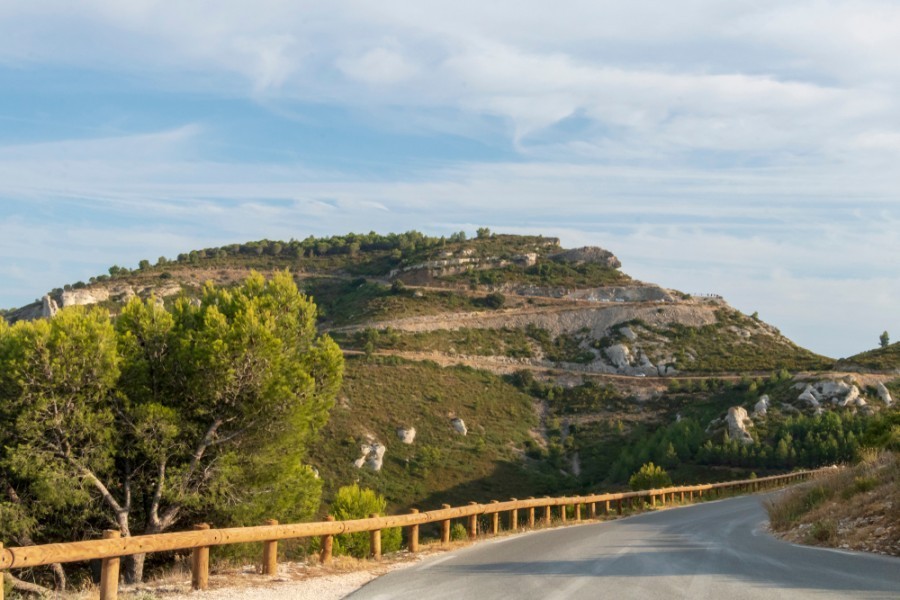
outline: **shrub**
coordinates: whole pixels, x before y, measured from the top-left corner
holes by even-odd
[[[349,520],[369,517],[373,512],[384,516],[386,505],[386,499],[372,490],[360,487],[356,484],[339,488],[331,507],[331,514],[338,520]],[[333,550],[336,555],[346,554],[359,558],[367,558],[370,553],[370,533],[366,531],[339,535],[335,536]],[[387,553],[399,550],[401,545],[401,529],[397,527],[382,530],[381,540],[382,546],[382,552]]]
[[[629,486],[634,490],[640,490],[662,488],[673,485],[668,473],[662,467],[656,466],[652,461],[641,466],[639,470],[632,475],[629,480]]]
[[[459,523],[455,523],[451,528],[450,537],[452,541],[459,541],[468,539],[468,533],[466,528],[463,524]]]
[[[808,536],[811,541],[822,543],[831,542],[837,537],[837,529],[835,521],[831,519],[824,519],[813,524],[809,531]]]
[[[492,309],[498,309],[502,307],[505,303],[506,299],[503,294],[498,292],[494,292],[489,294],[484,297],[483,301],[485,306]]]

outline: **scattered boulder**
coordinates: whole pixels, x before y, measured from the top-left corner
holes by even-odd
[[[468,430],[463,419],[457,417],[452,419],[451,420],[451,424],[455,431],[459,434],[463,435],[463,436],[467,435]]]
[[[726,420],[730,437],[742,444],[753,444],[754,440],[748,430],[748,428],[753,426],[753,422],[749,417],[747,412],[743,407],[737,406],[733,406],[728,409]]]
[[[618,332],[622,335],[628,340],[633,341],[637,338],[637,335],[630,327],[626,326],[618,329]]]
[[[413,444],[415,439],[416,433],[416,429],[413,427],[401,427],[396,429],[397,435],[401,442],[405,444]]]
[[[626,369],[630,367],[632,361],[632,357],[629,347],[620,344],[616,344],[605,349],[604,352],[614,366],[618,369]]]
[[[866,405],[866,401],[862,398],[859,390],[857,386],[853,385],[843,399],[839,400],[836,398],[832,398],[832,403],[837,403],[840,407],[854,406],[861,407]]]
[[[361,444],[360,448],[361,452],[361,456],[354,462],[354,466],[361,469],[364,466],[374,471],[380,471],[383,465],[383,458],[386,451],[386,446],[376,441],[372,441]]]
[[[799,395],[798,400],[804,402],[808,403],[812,407],[818,409],[820,406],[819,400],[812,385],[807,385],[803,392]]]
[[[876,387],[877,394],[880,400],[882,400],[886,406],[890,406],[894,403],[891,395],[889,391],[883,383],[879,382]]]
[[[762,417],[766,416],[768,409],[770,405],[770,399],[768,395],[763,395],[755,405],[752,417]]]
[[[840,380],[827,380],[805,385],[802,393],[798,396],[798,401],[807,403],[819,413],[822,409],[820,405],[825,404],[842,407],[862,407],[866,405],[866,401],[863,397],[857,385]]]

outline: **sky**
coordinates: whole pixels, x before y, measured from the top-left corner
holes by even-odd
[[[691,293],[717,293],[746,313],[756,312],[798,343],[832,358],[876,347],[882,330],[900,336],[900,2],[799,0],[562,1],[306,1],[0,0],[0,307],[20,307],[54,288],[106,272],[111,264],[135,267],[139,261],[228,243],[360,232],[421,231],[435,236],[485,226],[497,232],[557,235],[566,247],[597,245],[613,251],[631,276]]]

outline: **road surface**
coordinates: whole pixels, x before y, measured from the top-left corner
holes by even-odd
[[[424,561],[419,565],[389,574],[371,582],[347,598],[380,600],[485,599],[501,598],[528,599],[637,599],[712,598],[728,600],[790,598],[900,598],[900,558],[798,546],[777,540],[763,531],[767,520],[762,504],[765,496],[756,495],[649,513],[621,520],[549,530],[502,538]]]

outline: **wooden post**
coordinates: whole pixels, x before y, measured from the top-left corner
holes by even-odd
[[[563,503],[560,507],[560,519],[563,524],[566,524],[567,520],[567,511],[568,505]]]
[[[450,541],[450,526],[451,524],[450,519],[446,519],[441,522],[441,541],[442,545],[447,545]],[[448,509],[452,507],[448,504],[443,504],[442,507],[444,509]]]
[[[682,504],[685,500],[685,492],[682,490],[680,493],[680,502],[682,502]]]
[[[581,515],[581,505],[580,503],[576,503],[575,508],[575,519],[578,523],[582,520]]]
[[[617,502],[617,514],[622,516],[623,512],[622,503],[622,499],[618,499]]]
[[[468,536],[470,540],[476,539],[477,535],[477,515],[469,515],[468,528]],[[470,502],[469,505],[477,505],[477,502]]]
[[[606,500],[604,503],[604,513],[605,515],[609,515],[611,507],[610,506],[610,500]]]
[[[204,590],[208,589],[209,553],[209,547],[199,547],[192,550],[191,566],[192,576],[192,589],[197,590]],[[193,530],[207,530],[211,528],[208,524],[203,523],[194,525]]]
[[[492,512],[492,535],[495,536],[499,534],[499,512]],[[498,502],[496,499],[491,502],[493,504],[497,504]]]
[[[322,536],[322,547],[320,557],[320,562],[323,564],[330,564],[332,560],[333,550],[333,535]],[[330,514],[325,517],[325,521],[333,522],[336,518]]]
[[[419,524],[415,524],[409,526],[409,539],[408,548],[410,553],[414,553],[418,551],[419,543]],[[410,510],[412,514],[418,514],[419,510],[414,508]]]
[[[100,600],[115,600],[117,596],[120,566],[120,557],[102,559],[101,566]],[[121,537],[120,531],[116,530],[105,530],[103,533],[103,539],[117,539]]]
[[[528,515],[528,527],[532,529],[535,527],[535,507],[530,507]],[[529,500],[533,500],[535,497],[529,497]]]
[[[694,494],[693,490],[690,490],[689,493],[689,500],[692,502],[694,498]]]
[[[703,490],[701,489],[699,490],[698,491],[698,498],[702,499],[703,495]]]
[[[370,532],[370,557],[376,561],[381,559],[381,529],[375,529]],[[378,513],[371,513],[369,518],[378,518]]]
[[[277,539],[273,541],[267,541],[263,542],[263,556],[262,573],[265,575],[277,575],[277,550],[278,544]],[[266,520],[266,525],[271,526],[278,525],[278,521],[273,519]]]
[[[518,509],[515,508],[510,511],[509,522],[509,527],[510,531],[515,532],[518,530]],[[517,498],[512,498],[512,502],[517,502]]]
[[[551,511],[551,507],[548,503],[545,507],[544,523],[548,526],[551,524],[552,516]],[[549,501],[549,497],[544,497],[547,498]]]
[[[591,503],[590,506],[589,513],[589,517],[592,521],[593,520],[597,519],[597,508],[596,503]]]

